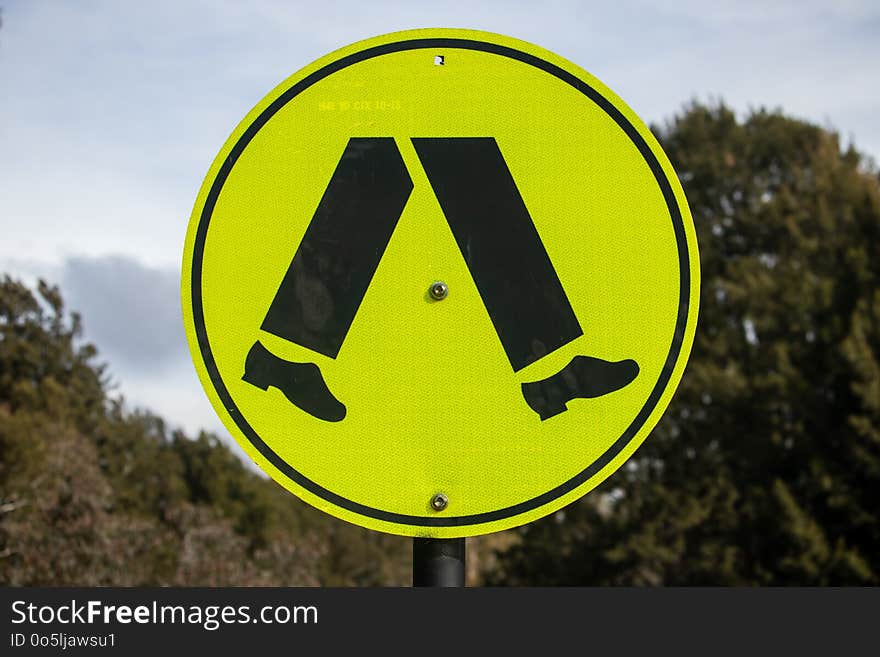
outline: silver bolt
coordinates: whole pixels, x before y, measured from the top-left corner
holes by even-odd
[[[448,505],[448,498],[445,494],[441,493],[437,493],[432,497],[430,502],[432,509],[439,512],[444,510]]]
[[[443,282],[440,281],[432,283],[430,287],[429,292],[431,297],[435,300],[441,300],[445,299],[448,295],[448,286]]]

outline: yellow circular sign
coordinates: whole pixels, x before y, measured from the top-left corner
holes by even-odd
[[[547,515],[588,492],[623,463],[656,425],[678,384],[692,344],[697,317],[699,265],[694,227],[677,176],[653,135],[631,110],[598,80],[566,60],[531,44],[484,32],[432,28],[377,37],[330,54],[287,79],[247,114],[214,161],[195,204],[186,240],[182,284],[184,318],[193,359],[208,396],[225,425],[249,455],[279,483],[308,503],[364,527],[403,535],[450,538],[498,531]]]

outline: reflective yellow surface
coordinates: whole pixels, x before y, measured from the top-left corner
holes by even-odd
[[[585,71],[541,48],[494,34],[457,30],[422,30],[383,36],[353,45],[317,61],[276,87],[238,126],[211,167],[194,208],[186,242],[182,278],[183,313],[194,361],[207,393],[224,424],[252,458],[290,492],[333,515],[376,530],[415,536],[450,537],[494,532],[546,515],[588,492],[624,462],[658,422],[682,374],[695,331],[699,278],[697,245],[686,201],[670,164],[647,128],[615,95]],[[409,138],[491,136],[496,140],[585,335],[514,374]],[[336,360],[260,331],[263,319],[350,137],[394,137],[415,187]],[[654,174],[632,140],[604,110],[577,89],[544,70],[506,56],[458,47],[420,48],[384,54],[344,67],[307,87],[270,118],[245,146],[221,188],[205,233],[200,288],[208,345],[221,379],[239,412],[275,454],[317,486],[356,504],[347,508],[300,486],[257,451],[216,392],[195,334],[192,283],[194,246],[206,199],[229,152],[265,107],[306,76],[343,57],[381,44],[435,37],[467,39],[501,45],[537,56],[584,81],[610,102],[634,126],[660,164],[682,215],[690,280],[684,341],[669,382],[641,428],[608,464],[572,490],[529,509],[487,522],[440,526],[383,519],[351,509],[358,505],[390,514],[431,518],[486,514],[523,503],[555,489],[585,470],[620,438],[646,404],[670,352],[680,301],[679,253],[670,212]],[[577,354],[615,361],[634,358],[641,370],[633,383],[604,397],[569,401],[567,411],[542,422],[523,400],[520,384],[556,374]],[[286,360],[317,363],[331,392],[348,407],[342,422],[322,422],[291,404],[277,389],[261,390],[241,380],[245,356],[256,339]],[[425,293],[437,279],[448,283],[449,298],[433,303]],[[431,510],[430,497],[441,491],[450,498],[446,510]]]

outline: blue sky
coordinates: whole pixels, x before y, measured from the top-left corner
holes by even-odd
[[[40,275],[60,284],[71,306],[83,313],[88,336],[97,343],[122,391],[132,403],[149,407],[190,431],[203,427],[224,433],[197,382],[186,348],[180,319],[178,284],[182,245],[189,214],[203,176],[222,143],[244,114],[278,82],[324,53],[365,37],[415,27],[466,27],[508,34],[554,50],[601,78],[648,122],[663,122],[691,99],[722,99],[741,112],[763,105],[834,128],[875,159],[880,155],[880,2],[666,2],[427,2],[322,2],[155,0],[150,2],[1,0],[0,49],[0,270],[31,282]]]

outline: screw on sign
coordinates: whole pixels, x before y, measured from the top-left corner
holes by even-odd
[[[429,29],[386,35],[352,45],[314,62],[279,85],[246,116],[219,153],[198,195],[186,239],[182,284],[184,318],[193,359],[206,392],[226,427],[255,462],[295,495],[334,516],[372,529],[426,539],[453,539],[507,529],[552,513],[594,488],[629,457],[661,418],[683,373],[696,328],[699,270],[696,237],[685,198],[671,165],[651,132],[614,93],[579,67],[539,47],[499,35],[461,30]]]
[[[429,292],[430,296],[435,300],[441,300],[446,298],[448,294],[448,287],[445,283],[441,282],[436,282],[431,285]]]

